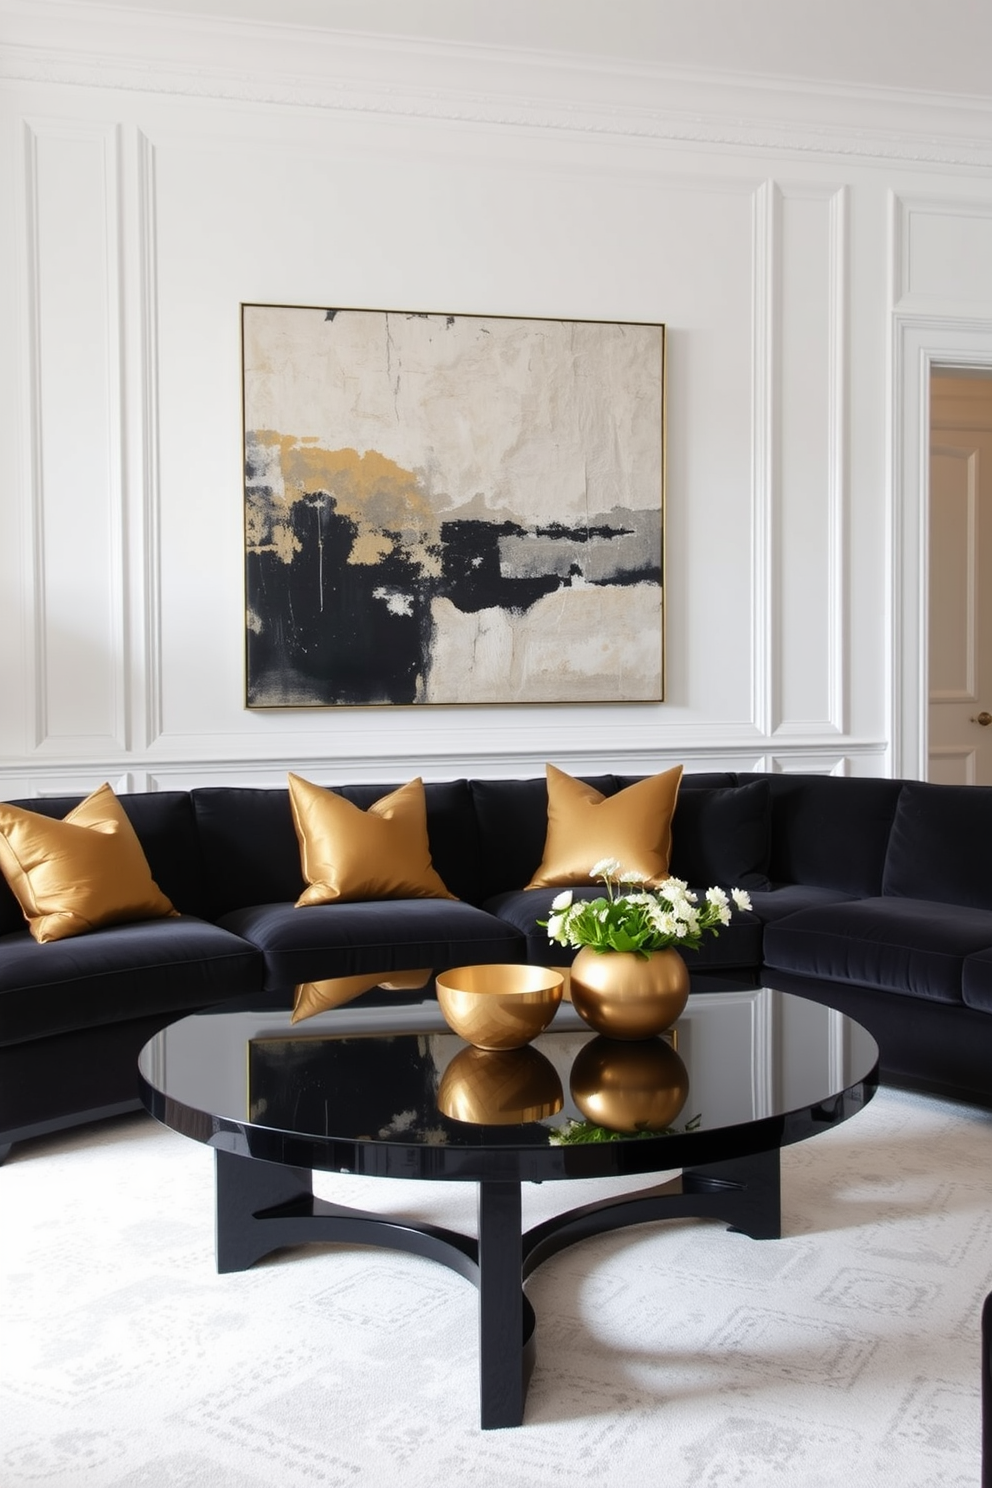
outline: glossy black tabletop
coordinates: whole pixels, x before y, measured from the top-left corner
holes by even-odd
[[[786,1146],[850,1117],[870,1099],[876,1086],[878,1049],[868,1032],[836,1010],[772,989],[694,993],[670,1037],[627,1044],[601,1039],[564,1002],[549,1029],[523,1050],[493,1056],[472,1050],[449,1030],[434,999],[383,1006],[352,1004],[292,1025],[289,1012],[264,996],[183,1018],[150,1040],[139,1057],[140,1095],[152,1115],[172,1129],[217,1149],[296,1167],[400,1178],[541,1180],[643,1173],[701,1165]]]

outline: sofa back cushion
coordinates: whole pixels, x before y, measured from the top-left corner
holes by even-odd
[[[887,895],[924,899],[973,908],[992,909],[992,788],[907,782],[901,788],[885,864],[882,892]]]
[[[703,789],[696,787],[691,775],[683,783],[672,822],[671,873],[697,889],[715,886],[760,890],[771,888],[768,869],[771,831],[771,796],[767,779],[729,788]]]
[[[204,787],[192,792],[210,890],[214,918],[248,906],[289,901],[295,903],[304,890],[299,844],[292,820],[288,789],[274,788]],[[466,781],[425,783],[429,843],[434,867],[451,894],[474,903],[479,903],[478,834]],[[363,811],[398,787],[385,784],[329,787]]]
[[[163,893],[181,913],[203,916],[207,911],[207,898],[202,858],[189,793],[164,791],[120,795],[119,800],[139,839],[153,877]],[[42,797],[19,800],[10,804],[56,819],[62,819],[82,801],[83,797],[76,795],[67,797]],[[0,878],[0,935],[25,930],[26,922],[18,904],[5,880]]]
[[[888,843],[901,787],[900,781],[802,774],[740,774],[741,783],[760,778],[768,782],[771,799],[771,839],[768,872],[773,884],[797,884],[839,890],[862,898],[880,894]]]
[[[546,777],[520,779],[476,780],[469,781],[480,837],[482,884],[482,902],[499,893],[513,889],[522,889],[532,879],[542,860],[548,827],[548,791]],[[583,782],[608,797],[615,794],[617,787],[614,776],[580,777]]]

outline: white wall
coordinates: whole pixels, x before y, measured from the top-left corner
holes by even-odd
[[[82,790],[109,778],[118,788],[161,789],[213,781],[282,782],[287,766],[324,781],[540,772],[548,758],[567,769],[746,768],[916,774],[925,760],[925,373],[931,359],[992,360],[992,107],[977,101],[681,76],[658,67],[420,42],[398,44],[279,29],[0,0],[3,137],[0,240],[0,795]],[[668,330],[667,701],[660,705],[245,711],[239,308],[241,301],[664,322]]]

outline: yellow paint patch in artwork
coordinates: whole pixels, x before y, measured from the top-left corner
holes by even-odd
[[[395,548],[395,535],[402,532],[407,555],[425,574],[438,572],[439,519],[416,474],[374,449],[361,453],[351,448],[329,450],[316,443],[311,436],[297,437],[270,430],[253,431],[256,442],[277,449],[287,500],[290,504],[322,490],[332,497],[338,514],[351,520],[358,530],[348,562],[374,565]]]
[[[356,539],[347,560],[349,564],[360,565],[374,565],[378,563],[392,551],[395,545],[391,539],[385,535],[362,531]]]
[[[290,527],[283,523],[278,523],[273,525],[270,550],[275,552],[284,563],[289,564],[295,554],[301,551],[301,544]]]

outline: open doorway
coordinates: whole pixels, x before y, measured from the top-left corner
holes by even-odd
[[[941,783],[992,785],[992,369],[932,368],[930,383],[930,428],[928,600],[928,740],[927,779]]]

